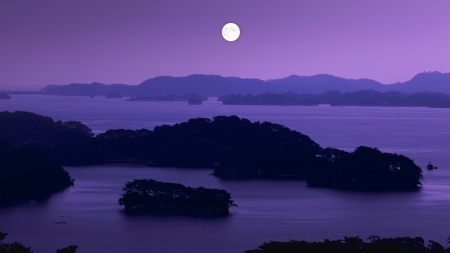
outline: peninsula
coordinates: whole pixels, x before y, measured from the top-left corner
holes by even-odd
[[[43,200],[49,197],[54,193],[60,191],[73,184],[73,180],[70,176],[68,172],[58,165],[49,160],[43,152],[35,151],[17,150],[4,141],[0,141],[0,205],[14,204],[20,202],[27,201],[33,199]]]
[[[359,147],[352,153],[332,148],[323,148],[306,135],[281,125],[267,122],[254,122],[235,116],[217,116],[212,119],[197,118],[173,125],[156,126],[153,130],[126,130],[122,129],[110,130],[96,136],[92,135],[91,129],[79,122],[72,121],[66,122],[54,121],[50,118],[26,112],[0,112],[0,139],[4,139],[17,148],[42,150],[55,162],[65,165],[86,165],[106,163],[135,163],[161,167],[202,168],[212,168],[216,177],[233,179],[248,178],[283,179],[306,179],[309,186],[339,188],[355,190],[416,190],[423,182],[422,170],[410,159],[401,155],[384,153],[375,148]]]

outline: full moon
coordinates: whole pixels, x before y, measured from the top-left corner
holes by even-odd
[[[224,39],[231,42],[237,40],[240,35],[240,31],[239,27],[236,24],[232,23],[227,23],[222,29],[222,35]]]

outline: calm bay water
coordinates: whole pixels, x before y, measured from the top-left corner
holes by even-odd
[[[422,108],[334,107],[222,106],[219,102],[207,102],[200,106],[190,106],[183,102],[127,102],[123,100],[99,98],[44,96],[13,96],[12,100],[0,102],[0,111],[25,110],[51,117],[56,120],[78,120],[92,128],[95,133],[100,133],[112,128],[138,129],[185,121],[194,117],[211,117],[219,115],[236,115],[255,121],[268,121],[284,125],[308,135],[320,145],[350,150],[362,145],[377,147],[384,152],[396,152],[409,156],[423,169],[429,160],[440,169],[435,171],[424,171],[426,182],[422,190],[408,193],[357,193],[326,189],[308,188],[303,181],[269,181],[259,180],[235,181],[221,180],[209,175],[212,171],[201,169],[153,168],[125,165],[116,165],[66,168],[76,180],[75,186],[55,195],[45,203],[29,203],[14,207],[0,209],[0,231],[9,232],[8,241],[19,241],[32,248],[36,252],[55,252],[56,248],[78,243],[80,252],[237,252],[256,247],[265,241],[294,239],[307,240],[339,239],[345,236],[419,236],[445,243],[450,231],[450,119],[450,110]],[[170,216],[126,216],[117,202],[124,183],[136,178],[146,178],[189,185],[219,188],[229,191],[239,207],[231,209],[232,214],[227,218],[210,219]],[[62,220],[68,224],[54,224]]]

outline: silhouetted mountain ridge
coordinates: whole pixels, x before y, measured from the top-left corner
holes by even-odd
[[[323,93],[329,90],[337,90],[341,92],[353,92],[363,90],[373,90],[381,92],[392,91],[399,91],[408,93],[428,91],[450,93],[450,73],[430,72],[424,72],[418,74],[408,81],[401,83],[389,84],[385,84],[369,79],[347,79],[326,74],[322,74],[311,76],[303,76],[293,75],[283,78],[264,81],[259,79],[232,77],[224,77],[217,75],[202,75],[198,74],[181,77],[163,76],[148,79],[136,86],[123,84],[115,84],[107,85],[96,82],[89,84],[74,83],[67,85],[49,85],[40,90],[39,93],[50,95],[83,96],[90,96],[103,95],[109,92],[117,92],[124,96],[152,96],[173,94],[176,95],[182,95],[195,92],[203,96],[219,96],[229,94],[251,94],[256,95],[269,92],[278,93],[288,92],[301,93],[310,93],[314,94]]]

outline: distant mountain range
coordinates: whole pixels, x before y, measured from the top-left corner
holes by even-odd
[[[103,95],[109,92],[116,92],[126,96],[150,96],[174,94],[175,95],[182,95],[190,93],[197,93],[204,96],[219,96],[229,94],[252,94],[256,95],[268,92],[279,93],[288,92],[318,94],[326,92],[330,90],[336,90],[342,92],[350,92],[364,90],[373,90],[382,92],[391,91],[398,91],[406,93],[422,92],[426,91],[437,92],[450,93],[450,73],[430,72],[424,72],[418,74],[408,81],[402,83],[388,84],[382,84],[376,81],[368,79],[347,79],[325,74],[310,76],[302,76],[292,75],[285,78],[263,81],[265,80],[231,77],[224,77],[216,75],[191,75],[184,77],[180,77],[162,76],[149,79],[138,85],[115,84],[107,85],[100,83],[83,84],[79,83],[75,83],[67,85],[48,85],[37,93],[51,95],[82,96],[92,96]]]

